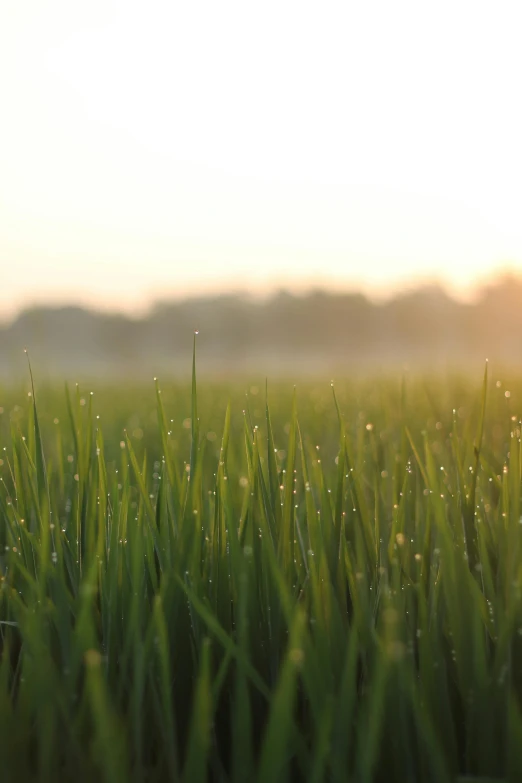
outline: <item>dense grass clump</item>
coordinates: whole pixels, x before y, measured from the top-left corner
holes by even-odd
[[[522,780],[522,589],[521,428],[516,409],[522,384],[507,389],[497,379],[476,388],[462,379],[344,382],[334,388],[306,383],[298,391],[250,385],[207,384],[196,393],[195,371],[191,389],[181,385],[155,390],[125,389],[57,393],[46,389],[22,403],[22,393],[2,391],[0,419],[0,777],[3,783],[22,781],[121,781],[318,782]]]

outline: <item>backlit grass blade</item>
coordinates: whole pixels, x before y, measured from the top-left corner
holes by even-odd
[[[294,521],[295,489],[296,479],[294,475],[296,454],[297,412],[296,392],[294,388],[290,428],[287,447],[287,455],[283,494],[283,507],[280,525],[279,550],[279,557],[282,564],[284,573],[290,576],[294,567]]]
[[[303,662],[302,641],[303,637],[305,616],[297,610],[290,632],[287,652],[281,670],[280,678],[273,696],[268,723],[261,748],[257,778],[259,783],[266,781],[280,781],[288,778],[293,755],[292,742],[293,714],[296,696],[296,691],[299,669]]]
[[[467,551],[470,568],[473,571],[478,562],[478,555],[477,532],[474,524],[475,518],[476,493],[481,451],[483,438],[487,395],[488,369],[488,364],[486,360],[483,381],[480,410],[480,414],[474,448],[474,458],[469,491],[466,501],[464,515],[464,524],[465,530]]]
[[[85,652],[85,662],[87,685],[86,691],[88,695],[91,709],[95,736],[93,752],[98,768],[98,773],[106,783],[119,783],[123,780],[129,780],[129,772],[126,761],[127,757],[125,742],[125,736],[111,705],[103,677],[101,662],[101,657],[98,651],[92,649]]]
[[[210,653],[210,641],[205,638],[201,651],[201,661],[192,704],[191,720],[188,741],[187,756],[183,772],[183,783],[205,783],[207,776],[208,756],[210,750],[212,709],[211,688]]]
[[[275,519],[276,525],[280,525],[281,515],[281,505],[279,501],[280,495],[280,488],[279,472],[275,455],[277,450],[275,445],[268,401],[268,382],[266,385],[266,399],[265,412],[267,436],[267,457],[268,479],[269,489],[272,506],[272,511]]]

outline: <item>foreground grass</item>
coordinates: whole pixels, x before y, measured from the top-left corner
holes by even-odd
[[[1,403],[0,562],[0,757],[2,781],[241,781],[519,781],[522,777],[522,544],[520,423],[515,408],[519,393],[493,383],[474,386],[456,379],[446,382],[340,384],[339,389],[268,390],[251,386],[249,396],[223,387],[196,393],[195,371],[191,388],[133,390],[88,395],[77,389],[58,398],[50,392],[21,404],[19,394]]]

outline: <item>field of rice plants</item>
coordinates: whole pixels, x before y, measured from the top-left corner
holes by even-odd
[[[490,370],[482,377],[388,377],[289,384],[264,380],[197,382],[195,365],[191,381],[94,388],[33,386],[0,388],[0,778],[3,783],[62,781],[224,783],[301,781],[343,783],[522,781],[522,569],[521,446],[522,378]]]

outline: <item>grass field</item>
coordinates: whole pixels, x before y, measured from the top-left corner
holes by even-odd
[[[197,384],[194,370],[192,383],[110,388],[35,388],[0,390],[0,775],[2,783],[24,781],[257,782],[522,781],[522,568],[521,449],[522,377],[377,378],[350,382],[265,385],[263,381]]]

